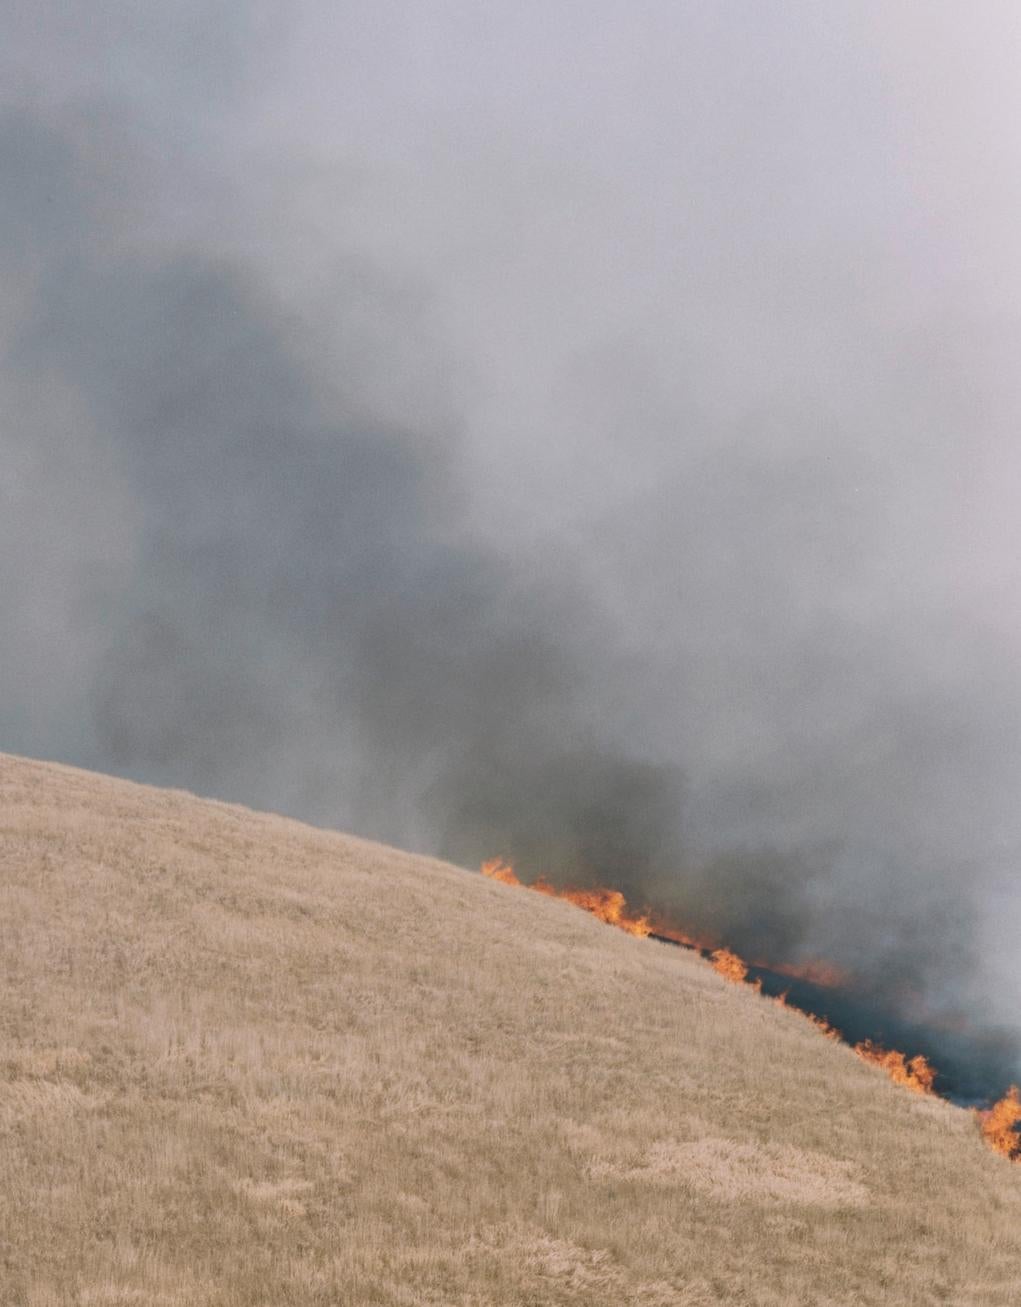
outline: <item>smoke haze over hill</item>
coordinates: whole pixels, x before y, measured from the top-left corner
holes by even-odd
[[[0,747],[265,806],[467,861],[501,853],[530,873],[610,884],[718,931],[740,949],[775,961],[824,956],[923,1016],[965,1006],[1012,1025],[1021,982],[1008,945],[1018,922],[1019,620],[1017,297],[1021,208],[1016,76],[1021,20],[1012,5],[861,5],[842,15],[807,3],[466,6],[458,3],[302,5],[287,20],[265,4],[179,5],[160,15],[110,3],[36,6],[6,20],[0,125],[4,500],[0,524]]]

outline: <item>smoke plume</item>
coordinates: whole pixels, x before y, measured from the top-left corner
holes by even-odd
[[[930,1041],[925,1051],[982,1069],[976,1094],[1016,1073],[1015,859],[1021,722],[1017,667],[1017,264],[1016,13],[996,3],[972,19],[950,4],[866,5],[825,17],[816,6],[527,4],[473,17],[455,2],[299,7],[287,22],[259,3],[174,7],[162,16],[111,0],[99,5],[40,5],[8,19],[0,109],[3,512],[0,516],[0,746],[341,825],[473,865],[495,854],[563,883],[607,885],[772,964],[824,958],[854,976],[853,1010]]]

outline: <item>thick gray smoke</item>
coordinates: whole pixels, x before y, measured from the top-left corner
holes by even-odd
[[[863,5],[842,16],[812,4],[519,4],[494,13],[456,3],[305,5],[286,22],[263,4],[182,5],[157,13],[110,0],[7,15],[0,110],[0,264],[3,280],[0,746],[264,806],[473,862],[497,853],[560,880],[605,884],[770,961],[829,958],[899,1013],[938,1023],[960,1007],[1012,1021],[1020,984],[1011,952],[1019,776],[1017,442],[1018,138],[1014,73],[1021,23],[1011,6]]]

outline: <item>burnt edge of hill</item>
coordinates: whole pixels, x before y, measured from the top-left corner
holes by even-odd
[[[976,1035],[937,1026],[932,1022],[910,1020],[879,994],[839,985],[825,985],[784,974],[761,965],[748,965],[747,981],[758,984],[764,996],[784,1000],[785,1004],[811,1017],[823,1019],[851,1046],[867,1040],[886,1049],[896,1049],[910,1057],[920,1053],[936,1069],[935,1093],[962,1107],[987,1107],[999,1099],[1017,1078],[1013,1042],[1007,1032]],[[652,931],[650,938],[697,953],[708,961],[712,950],[684,944]]]

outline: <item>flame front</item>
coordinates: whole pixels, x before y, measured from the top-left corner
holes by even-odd
[[[866,1061],[883,1068],[894,1082],[917,1093],[932,1094],[937,1072],[921,1054],[908,1058],[899,1051],[885,1050],[867,1039],[855,1045],[855,1052]]]
[[[1016,1085],[1010,1087],[1006,1095],[987,1111],[979,1112],[980,1127],[984,1138],[993,1149],[1014,1161],[1021,1160],[1021,1092]]]
[[[499,857],[482,863],[481,870],[483,875],[504,884],[514,887],[519,887],[523,885],[511,866]]]
[[[481,868],[483,875],[507,885],[524,887],[547,896],[569,902],[595,916],[603,922],[617,927],[637,937],[647,937],[653,929],[649,916],[632,914],[628,909],[626,899],[620,891],[607,889],[557,888],[542,877],[526,886],[518,877],[511,866],[502,859],[498,858],[483,863]]]
[[[729,948],[686,933],[647,914],[637,915],[629,911],[625,897],[619,890],[558,888],[542,877],[527,885],[521,881],[510,864],[499,857],[482,863],[481,871],[485,876],[508,886],[524,888],[574,904],[605,922],[638,937],[655,936],[699,951],[721,975],[735,983],[744,983],[761,992],[761,980],[749,977],[749,965]],[[935,1094],[936,1070],[921,1053],[910,1057],[899,1051],[884,1049],[867,1039],[855,1045],[853,1050],[864,1060],[885,1070],[893,1082],[919,1094]],[[977,1113],[983,1138],[994,1149],[1014,1161],[1021,1161],[1021,1090],[1013,1085],[1004,1097],[991,1108]],[[846,974],[821,962],[770,968],[823,985],[837,986],[847,981]],[[827,1038],[841,1040],[843,1034],[825,1019],[795,1008]],[[786,993],[774,1000],[787,1007]]]
[[[742,958],[731,950],[723,946],[713,951],[709,959],[713,968],[727,979],[735,983],[748,983],[757,989],[761,989],[761,983],[757,981],[748,981],[748,967]]]

